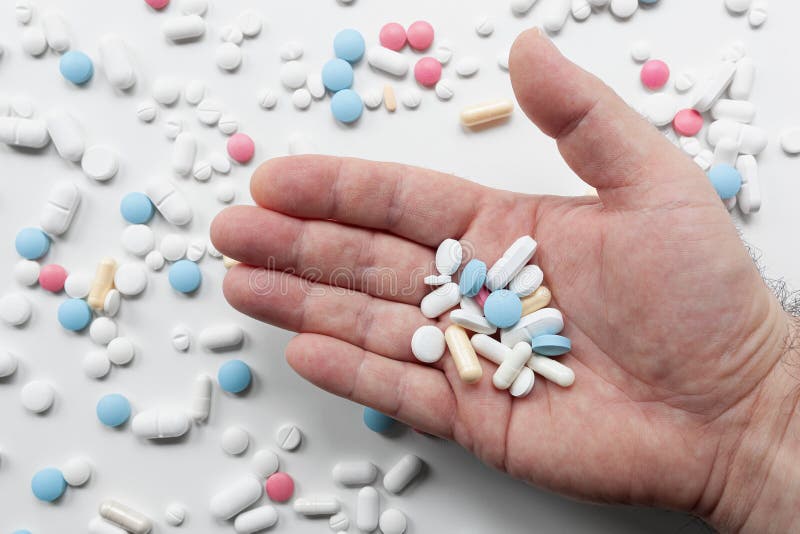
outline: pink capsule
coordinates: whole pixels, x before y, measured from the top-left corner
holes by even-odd
[[[434,87],[441,78],[442,71],[442,67],[440,62],[434,58],[430,57],[424,57],[417,62],[414,69],[414,74],[417,82],[426,87]]]
[[[251,137],[243,133],[236,133],[230,137],[227,143],[227,150],[230,157],[239,163],[244,164],[250,161],[254,155],[255,147],[254,142]]]
[[[403,49],[407,42],[406,32],[402,25],[395,22],[385,24],[380,31],[379,36],[380,44],[384,47],[395,51],[399,51]]]
[[[697,111],[693,109],[685,109],[678,112],[673,119],[673,127],[676,133],[682,136],[692,137],[698,134],[702,128],[704,121],[702,115]]]
[[[39,283],[42,288],[53,293],[58,293],[62,291],[67,277],[67,271],[62,266],[55,264],[49,264],[41,267],[39,278]]]
[[[410,25],[407,31],[407,39],[410,46],[414,49],[420,51],[426,50],[432,45],[434,38],[434,30],[431,24],[425,21],[416,21]]]
[[[480,290],[478,294],[474,297],[479,306],[483,308],[485,302],[490,295],[490,291],[484,286]]]
[[[670,70],[666,63],[660,60],[648,60],[642,67],[640,77],[644,86],[652,90],[660,89],[666,84],[670,76]]]

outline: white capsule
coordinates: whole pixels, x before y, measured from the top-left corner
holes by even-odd
[[[305,65],[299,61],[289,61],[282,65],[280,69],[280,79],[282,84],[287,88],[293,90],[299,89],[306,84],[307,72]]]
[[[144,515],[137,511],[121,503],[111,500],[101,503],[99,509],[99,513],[101,517],[121,527],[131,534],[148,534],[152,529],[152,521]]]
[[[534,338],[540,335],[560,333],[564,326],[563,316],[560,311],[553,308],[543,308],[531,314],[522,317],[519,322],[510,328],[501,330],[501,342],[509,347],[514,347],[517,343],[524,342],[529,342]]]
[[[525,342],[520,342],[515,345],[510,353],[500,365],[494,374],[492,380],[495,387],[500,390],[505,390],[509,388],[517,378],[532,354],[531,346]]]
[[[16,372],[18,365],[17,358],[10,352],[4,349],[0,349],[0,378],[4,378],[10,376]]]
[[[230,42],[222,42],[217,48],[215,55],[215,60],[218,67],[223,70],[228,71],[236,70],[241,65],[242,59],[242,53],[241,49],[237,44]]]
[[[197,150],[197,142],[195,136],[189,132],[182,132],[176,138],[173,146],[172,163],[173,170],[178,174],[184,176],[190,174],[193,168]]]
[[[566,23],[568,17],[571,9],[571,0],[550,0],[546,7],[542,26],[549,32],[554,33],[560,31]]]
[[[14,117],[0,117],[0,142],[14,146],[37,149],[42,148],[48,144],[50,139],[45,120]]]
[[[364,486],[372,483],[375,479],[377,475],[377,469],[375,465],[368,461],[358,461],[340,462],[335,465],[332,472],[333,480],[337,483],[344,486]]]
[[[60,181],[52,187],[48,196],[47,203],[40,216],[40,224],[43,230],[50,234],[58,236],[64,234],[68,229],[74,217],[80,202],[80,192],[77,187],[72,182]]]
[[[437,288],[423,298],[420,305],[421,312],[426,317],[432,319],[436,318],[455,306],[459,303],[461,295],[459,289],[458,284],[450,282]]]
[[[739,144],[736,140],[729,138],[722,138],[717,144],[714,151],[714,158],[711,166],[723,165],[734,166],[739,153]]]
[[[212,126],[217,124],[221,117],[222,113],[222,107],[220,103],[211,98],[205,98],[198,104],[196,112],[198,120],[205,125]]]
[[[408,71],[409,66],[408,61],[405,56],[393,50],[380,46],[376,46],[369,49],[367,53],[367,61],[370,66],[376,69],[398,77],[404,76]]]
[[[377,491],[372,486],[367,486],[359,490],[357,499],[356,512],[356,522],[357,528],[363,532],[372,532],[377,528],[380,514],[380,497]]]
[[[187,224],[192,218],[192,209],[185,197],[168,181],[153,181],[145,188],[145,192],[162,215],[168,222],[180,226]]]
[[[544,356],[539,356],[534,354],[528,361],[526,365],[536,373],[542,376],[548,380],[562,387],[570,387],[574,382],[575,377],[573,371],[564,365],[552,358]]]
[[[727,138],[735,140],[739,143],[739,151],[744,154],[758,155],[765,149],[768,143],[768,136],[766,131],[760,128],[725,119],[715,121],[708,127],[707,138],[710,145],[715,146],[722,139]]]
[[[242,328],[234,324],[226,324],[224,325],[217,325],[203,329],[200,333],[199,338],[200,343],[206,350],[215,351],[224,350],[238,347],[243,342],[244,336],[244,332]]]
[[[69,49],[71,42],[68,28],[65,19],[59,12],[51,11],[47,11],[43,14],[42,23],[44,32],[48,45],[55,51],[60,53]]]
[[[740,209],[745,215],[759,212],[761,205],[761,195],[757,161],[753,155],[742,155],[737,158],[736,167],[742,178],[742,185],[736,198]]]
[[[61,109],[55,109],[48,113],[45,120],[48,132],[59,155],[65,159],[74,162],[80,161],[85,149],[84,135],[79,123],[72,115]]]
[[[197,377],[194,382],[192,400],[190,414],[195,422],[203,422],[207,420],[210,413],[213,385],[211,378],[207,375],[203,374]]]
[[[736,71],[728,90],[730,97],[737,100],[746,100],[750,97],[754,83],[756,70],[755,65],[755,61],[750,57],[744,57],[736,63]]]
[[[279,470],[279,458],[274,452],[267,450],[258,450],[255,454],[251,462],[252,467],[254,472],[264,479],[267,478]]]
[[[251,534],[271,527],[277,523],[278,519],[278,514],[276,509],[270,505],[263,505],[245,512],[237,516],[234,522],[234,529],[239,534]]]
[[[708,111],[722,95],[731,83],[736,71],[736,64],[729,61],[724,61],[714,71],[710,77],[701,85],[694,99],[694,104],[691,106],[698,111],[703,112]]]
[[[386,472],[383,479],[383,484],[386,490],[394,494],[400,493],[421,472],[423,465],[422,460],[416,456],[408,454],[400,459],[395,465]]]
[[[493,291],[504,288],[523,268],[528,263],[535,253],[537,246],[537,242],[529,236],[523,236],[518,239],[507,249],[503,255],[490,269],[487,274],[486,283],[486,287],[491,291]]]
[[[610,10],[613,15],[620,18],[629,18],[635,14],[639,6],[639,0],[610,0]]]
[[[720,99],[711,109],[711,116],[715,119],[727,119],[744,123],[751,123],[755,117],[756,109],[755,105],[748,101],[744,100],[738,100]]]
[[[510,7],[513,13],[517,15],[523,15],[530,11],[535,4],[536,4],[537,0],[511,0]]]
[[[136,82],[137,78],[132,59],[125,42],[117,35],[109,34],[101,37],[99,48],[99,53],[102,66],[105,75],[110,84],[117,89],[122,90],[126,90],[132,87]]]
[[[724,0],[725,7],[731,12],[735,14],[742,14],[748,11],[752,3],[752,0]]]
[[[189,417],[182,411],[166,409],[154,409],[142,412],[138,414],[133,418],[131,427],[133,434],[139,437],[147,439],[155,439],[176,438],[182,436],[189,430],[190,424]]]
[[[478,59],[473,56],[466,56],[456,62],[455,67],[456,74],[460,77],[465,78],[474,76],[480,70],[480,64]]]
[[[294,511],[305,516],[315,516],[332,515],[338,512],[341,507],[339,501],[334,498],[299,498],[294,501],[293,506]]]
[[[165,22],[162,27],[162,31],[167,38],[174,42],[179,42],[191,40],[201,37],[206,32],[206,22],[198,15],[186,15],[184,16],[172,17]]]
[[[31,56],[36,57],[42,55],[48,48],[46,37],[41,27],[37,26],[29,26],[23,30],[21,40],[23,50]]]
[[[304,50],[302,43],[295,41],[289,41],[280,46],[279,53],[280,57],[283,61],[287,61],[298,60],[303,56]]]
[[[88,523],[88,534],[129,534],[125,530],[105,520],[101,516],[96,516]]]
[[[438,246],[435,258],[435,264],[438,271],[443,275],[452,275],[457,271],[461,264],[463,257],[463,249],[460,243],[454,239],[446,239]]]
[[[477,333],[490,335],[496,333],[497,327],[493,325],[481,314],[480,315],[469,312],[462,309],[458,309],[450,312],[449,318],[453,323],[458,325],[469,331]]]

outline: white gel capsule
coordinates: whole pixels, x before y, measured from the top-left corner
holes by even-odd
[[[182,411],[167,409],[154,409],[142,412],[138,414],[133,418],[131,427],[134,434],[138,437],[149,439],[157,439],[174,438],[182,436],[189,430],[190,424],[189,417]]]
[[[272,505],[263,505],[240,514],[236,518],[234,522],[234,529],[239,534],[251,534],[271,527],[277,523],[278,519],[278,512]]]
[[[202,374],[195,379],[190,413],[192,418],[195,422],[202,422],[207,420],[209,416],[211,406],[213,385],[212,380],[208,375]]]
[[[42,148],[49,143],[50,138],[45,121],[37,119],[22,118],[16,117],[0,117],[0,142],[14,146],[37,149]]]
[[[737,158],[736,167],[742,177],[742,185],[736,199],[741,211],[745,214],[757,213],[760,209],[762,200],[761,195],[757,161],[753,155],[744,155]]]
[[[723,165],[734,166],[739,153],[739,144],[736,140],[728,138],[722,138],[717,144],[714,151],[714,157],[712,166]]]
[[[396,494],[400,493],[412,480],[418,476],[422,469],[423,463],[421,459],[411,454],[404,455],[384,476],[383,481],[384,488],[391,493]]]
[[[740,100],[720,99],[711,109],[711,117],[717,120],[722,119],[727,119],[743,123],[751,123],[755,117],[756,111],[755,105],[748,101],[744,100]]]
[[[199,335],[200,344],[206,349],[212,351],[230,349],[238,346],[243,342],[244,336],[244,332],[242,328],[234,324],[228,324],[226,325],[218,325],[206,328],[201,331]]]
[[[462,327],[466,330],[477,333],[490,335],[495,333],[497,329],[494,325],[490,324],[486,318],[481,314],[480,315],[469,312],[462,309],[458,309],[450,312],[449,317],[452,322]]]
[[[182,194],[178,192],[174,186],[168,181],[154,181],[147,185],[145,192],[162,215],[167,221],[175,225],[180,226],[184,225],[191,221],[193,215],[191,206]]]
[[[197,142],[195,136],[189,132],[181,132],[175,139],[172,156],[172,167],[175,172],[182,176],[187,176],[192,172],[197,151]]]
[[[564,324],[562,313],[554,308],[543,308],[531,314],[522,317],[519,322],[510,328],[501,330],[501,342],[509,347],[513,347],[520,342],[529,342],[534,338],[540,335],[551,334],[558,334],[563,330]]]
[[[66,21],[60,13],[53,11],[48,11],[43,14],[42,21],[43,30],[48,44],[53,50],[60,53],[68,50],[71,45],[69,31]]]
[[[75,162],[80,161],[85,149],[85,143],[83,131],[75,118],[64,110],[56,109],[48,113],[45,120],[48,132],[59,155],[64,159]]]
[[[198,15],[189,15],[169,18],[163,25],[162,30],[165,36],[170,40],[174,42],[180,42],[195,39],[201,37],[206,32],[206,22]]]
[[[488,272],[485,285],[491,291],[493,291],[504,288],[527,264],[533,256],[537,247],[537,242],[529,236],[523,236],[516,240],[496,263],[492,267]]]
[[[50,234],[58,236],[64,234],[68,229],[77,210],[80,200],[80,192],[77,187],[72,182],[62,181],[56,184],[51,188],[46,205],[41,214],[40,219],[40,224],[43,230]]]
[[[332,515],[338,512],[341,507],[339,501],[334,498],[299,498],[294,501],[293,506],[294,511],[305,516],[319,516]]]
[[[698,111],[703,112],[708,111],[722,95],[731,83],[736,71],[736,64],[729,61],[725,61],[718,66],[712,74],[700,87],[694,99],[694,103],[692,107]]]
[[[108,500],[100,504],[99,511],[99,515],[103,518],[119,526],[131,534],[148,534],[152,529],[152,521],[147,517],[141,513],[123,504],[113,500]]]
[[[459,289],[458,284],[451,282],[437,288],[423,298],[420,305],[421,312],[426,317],[432,319],[438,317],[459,303],[461,296]]]
[[[103,35],[100,41],[99,52],[102,69],[107,79],[112,86],[119,90],[126,90],[132,87],[136,82],[137,78],[131,56],[125,43],[119,36],[113,34]]]
[[[372,532],[377,528],[380,515],[380,497],[377,491],[372,486],[367,486],[359,490],[357,499],[356,512],[356,524],[358,529],[363,532]]]
[[[739,151],[744,154],[757,155],[761,153],[766,147],[768,143],[768,136],[766,131],[760,128],[725,119],[715,121],[709,126],[707,134],[707,139],[710,145],[715,146],[723,139],[727,138],[736,140],[739,144]]]
[[[523,342],[515,344],[510,354],[504,360],[493,375],[493,385],[500,390],[505,390],[509,388],[516,379],[528,360],[532,354],[532,350],[530,344]]]
[[[403,77],[407,72],[409,67],[407,58],[398,52],[381,46],[377,46],[369,49],[367,53],[367,61],[371,67],[398,77]]]
[[[447,239],[438,246],[435,258],[435,264],[438,271],[443,275],[452,275],[457,271],[461,264],[463,257],[463,249],[460,243],[454,239]]]
[[[736,63],[736,71],[728,90],[730,97],[737,100],[747,100],[751,94],[755,79],[755,73],[756,69],[754,60],[750,57],[744,57]]]
[[[211,513],[215,518],[223,520],[229,519],[248,507],[260,499],[262,495],[262,484],[258,479],[249,475],[240,479],[217,494],[211,499],[209,508]]]
[[[377,469],[375,465],[368,461],[351,461],[347,462],[340,462],[335,465],[332,471],[332,477],[335,482],[344,486],[364,486],[372,483],[375,479],[377,475]]]
[[[125,530],[105,520],[101,516],[96,516],[88,523],[88,534],[129,534]]]
[[[548,380],[562,387],[570,387],[574,382],[575,376],[572,370],[554,359],[544,356],[533,355],[528,361],[526,365],[536,373],[542,376]]]

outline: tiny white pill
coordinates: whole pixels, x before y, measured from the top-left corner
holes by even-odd
[[[283,85],[289,89],[295,90],[304,86],[307,78],[307,71],[305,65],[299,61],[289,61],[282,65],[280,69],[280,79]]]
[[[746,13],[752,4],[752,0],[725,0],[724,3],[727,9],[733,13],[738,14]]]
[[[236,116],[232,114],[226,113],[221,115],[217,125],[218,128],[223,134],[230,135],[237,132],[239,128],[239,122]]]
[[[398,52],[381,46],[371,47],[367,52],[367,61],[369,65],[375,69],[379,70],[398,77],[402,77],[408,72],[409,64],[407,58]]]
[[[101,38],[99,47],[100,59],[106,78],[112,86],[119,90],[126,90],[132,87],[136,82],[137,78],[136,73],[127,45],[119,36],[112,34],[108,34]]]
[[[247,511],[237,516],[234,522],[234,528],[237,534],[251,534],[271,527],[277,523],[278,519],[278,512],[272,505],[263,505]]]
[[[382,534],[404,534],[407,527],[407,520],[404,514],[397,509],[389,508],[380,515],[379,524],[380,530]]]
[[[175,140],[178,136],[183,130],[183,122],[181,118],[175,115],[173,115],[166,118],[164,122],[164,132],[166,137],[170,140]]]
[[[682,71],[676,76],[674,85],[676,90],[680,93],[684,93],[688,91],[693,88],[696,82],[696,75],[691,71]]]
[[[702,170],[707,171],[711,167],[714,157],[713,152],[707,149],[702,149],[693,159],[694,161]]]
[[[187,240],[182,234],[170,233],[163,237],[159,245],[159,250],[165,259],[172,262],[176,261],[184,257],[188,246]]]
[[[87,149],[83,155],[81,162],[81,166],[84,172],[88,177],[98,181],[104,182],[112,178],[117,174],[119,166],[117,156],[110,148],[104,146],[96,145]]]
[[[230,42],[222,42],[217,48],[215,55],[216,64],[220,68],[227,71],[232,71],[236,69],[241,65],[242,59],[242,52],[240,47],[234,43]]]
[[[197,182],[205,182],[209,180],[212,176],[213,170],[209,162],[204,160],[198,160],[194,165],[192,169],[191,174]]]
[[[332,477],[335,482],[344,486],[364,486],[372,483],[375,479],[377,475],[377,467],[369,461],[351,461],[349,462],[340,462],[335,465],[332,471]]]
[[[211,499],[209,508],[213,516],[218,519],[229,519],[256,502],[262,495],[262,483],[255,477],[248,475],[241,478],[217,494]]]
[[[165,260],[163,256],[160,251],[156,250],[151,250],[145,257],[145,263],[150,270],[155,271],[159,271],[165,265]]]
[[[171,342],[174,349],[181,352],[184,352],[188,350],[190,345],[191,335],[189,329],[184,326],[180,325],[173,328],[171,335]]]
[[[172,161],[172,167],[175,173],[184,176],[190,174],[193,168],[197,151],[197,141],[195,136],[189,132],[182,132],[176,138],[173,146]]]
[[[318,100],[323,98],[326,93],[326,89],[323,82],[322,78],[321,73],[317,72],[313,72],[308,75],[306,80],[307,88],[309,92],[313,98]]]
[[[349,517],[343,512],[338,512],[330,517],[329,522],[329,526],[332,531],[336,533],[346,532],[350,525]]]
[[[300,514],[309,516],[332,515],[340,511],[341,506],[339,501],[334,498],[324,498],[318,497],[316,498],[300,498],[295,500],[293,504],[294,511]]]
[[[452,80],[446,78],[442,78],[437,83],[435,87],[435,92],[438,98],[443,101],[447,101],[453,98],[454,95],[453,84]]]
[[[53,235],[62,235],[68,230],[80,203],[80,192],[76,185],[71,182],[65,181],[59,181],[51,188],[48,196],[47,203],[40,216],[40,224],[43,230]]]
[[[380,497],[377,491],[372,486],[367,486],[359,490],[357,498],[356,513],[356,524],[359,530],[363,532],[373,532],[378,526],[380,510]]]
[[[85,149],[84,135],[80,125],[74,117],[63,109],[54,109],[49,112],[45,118],[48,132],[59,155],[64,159],[75,162],[80,161]]]
[[[234,25],[225,25],[220,28],[220,39],[225,42],[230,42],[239,45],[244,41],[244,35],[239,27]]]
[[[152,100],[146,100],[139,103],[137,107],[137,116],[141,121],[146,122],[151,122],[157,117],[158,111],[157,104]]]
[[[613,15],[620,18],[629,18],[635,14],[639,6],[639,0],[610,0],[610,10]]]
[[[4,378],[10,376],[16,372],[18,365],[17,358],[10,352],[4,349],[0,349],[0,378]]]
[[[15,7],[15,16],[18,23],[23,24],[28,24],[31,20],[33,16],[34,8],[32,2],[29,0],[16,0]]]
[[[143,266],[137,263],[127,263],[119,266],[114,275],[114,286],[123,296],[134,296],[140,294],[147,287],[147,274]]]
[[[190,80],[184,90],[184,98],[190,105],[195,106],[199,104],[205,96],[206,90],[205,83],[199,80]]]
[[[55,51],[60,53],[69,49],[71,42],[69,29],[65,20],[61,13],[53,11],[47,11],[43,14],[42,23],[44,32],[48,45]]]
[[[800,154],[800,127],[791,127],[793,128],[788,128],[782,131],[780,135],[780,143],[781,147],[787,154],[794,155]]]
[[[305,88],[301,88],[293,92],[292,98],[292,102],[295,107],[299,110],[303,110],[307,109],[311,105],[312,99],[311,93]]]
[[[186,511],[183,505],[176,503],[172,503],[167,506],[164,514],[165,520],[169,525],[174,526],[178,526],[182,525],[185,520],[186,516]]]
[[[20,293],[12,293],[0,297],[0,320],[11,326],[20,326],[27,322],[30,318],[32,313],[32,308],[28,299]]]
[[[222,107],[219,102],[211,98],[206,97],[198,104],[196,112],[198,120],[202,123],[211,126],[216,125],[222,115]]]
[[[508,289],[521,298],[525,297],[533,293],[542,284],[544,275],[541,269],[535,265],[527,265],[521,269],[519,273],[510,281]]]
[[[746,100],[750,97],[754,83],[756,70],[753,58],[749,57],[745,57],[736,63],[736,71],[729,87],[728,92],[731,98],[737,100]]]
[[[510,5],[512,12],[517,15],[523,15],[529,11],[533,7],[537,0],[511,0]]]
[[[427,363],[433,363],[439,361],[443,356],[445,349],[445,340],[444,335],[438,327],[431,325],[426,325],[417,329],[412,337],[411,344],[412,354],[420,361]]]
[[[235,198],[236,192],[234,187],[231,183],[223,182],[218,184],[215,191],[217,200],[222,203],[228,203],[232,202]]]
[[[289,41],[283,44],[282,44],[279,50],[280,58],[284,61],[289,61],[296,60],[301,58],[304,52],[304,48],[301,42],[295,41]]]
[[[96,317],[91,323],[89,333],[90,339],[98,345],[107,345],[117,336],[117,325],[113,320],[107,317]]]
[[[167,221],[178,226],[186,225],[192,218],[192,209],[188,202],[182,194],[178,192],[172,183],[163,180],[149,183],[145,188],[145,192],[162,215]]]
[[[245,10],[237,17],[236,21],[243,34],[247,37],[255,37],[260,33],[263,24],[261,16],[259,13],[253,10]]]
[[[279,470],[279,458],[274,452],[262,449],[256,452],[251,462],[251,465],[254,472],[262,478],[265,479]]]
[[[141,412],[132,419],[131,429],[134,435],[147,439],[162,439],[179,437],[185,434],[189,429],[190,425],[190,421],[187,415],[181,411],[166,409],[154,409]]]
[[[219,152],[212,152],[209,157],[209,161],[212,168],[216,173],[226,174],[230,171],[231,167],[231,163],[229,158]]]
[[[641,64],[651,58],[651,46],[649,41],[640,40],[635,42],[632,46],[630,50],[631,56],[633,60]]]
[[[227,428],[223,433],[221,440],[222,449],[227,453],[234,456],[242,454],[248,447],[250,441],[249,434],[243,429],[237,426],[233,426]]]
[[[55,392],[52,386],[46,382],[37,380],[29,382],[24,385],[20,393],[21,402],[24,408],[34,413],[41,413],[47,410],[53,405],[55,398]]]
[[[364,104],[368,109],[373,110],[378,108],[382,105],[383,101],[383,88],[377,87],[372,87],[366,91],[363,95],[363,100]]]
[[[200,260],[206,253],[206,247],[205,240],[200,238],[196,238],[191,240],[188,245],[186,255],[187,259],[196,262]]]
[[[563,330],[564,323],[563,316],[560,311],[553,308],[543,308],[521,318],[519,322],[512,327],[501,330],[501,342],[509,347],[513,347],[522,342],[530,342],[530,340],[540,335],[547,334],[556,334]]]
[[[107,292],[103,302],[103,307],[102,311],[106,316],[111,317],[115,316],[118,312],[121,304],[121,293],[116,289],[112,288]]]
[[[258,102],[261,107],[265,109],[271,109],[275,107],[277,103],[277,95],[271,89],[265,88],[260,91],[258,95]]]
[[[152,89],[152,96],[155,101],[160,104],[166,106],[172,105],[179,99],[181,91],[181,84],[176,78],[169,76],[162,76],[155,79]]]
[[[90,479],[92,472],[92,466],[85,458],[77,457],[71,459],[64,464],[61,469],[64,478],[68,485],[75,487],[84,485]]]
[[[127,365],[134,358],[135,352],[135,348],[133,343],[129,338],[123,337],[114,337],[108,344],[106,351],[107,356],[112,363],[116,365]]]
[[[767,0],[754,0],[751,8],[748,13],[748,21],[752,28],[759,28],[767,21],[768,15],[768,4]]]
[[[32,286],[38,283],[38,279],[40,271],[40,264],[35,261],[23,259],[18,261],[14,268],[14,279],[20,284],[24,286]]]
[[[107,376],[111,368],[111,363],[104,350],[93,350],[86,354],[82,362],[82,368],[87,377],[94,379],[99,379]]]
[[[162,30],[165,36],[170,40],[177,43],[190,40],[196,39],[204,35],[206,28],[206,22],[198,15],[186,15],[169,18],[162,26]]]
[[[134,224],[126,227],[122,234],[121,242],[124,249],[134,255],[139,256],[145,256],[153,249],[155,242],[155,237],[153,231],[148,225],[140,224]]]
[[[434,319],[458,304],[461,296],[458,285],[451,282],[437,288],[423,298],[420,305],[421,312],[426,317],[430,319]]]
[[[451,42],[446,40],[441,40],[433,53],[434,58],[438,60],[443,66],[449,63],[453,56],[453,47]]]
[[[694,98],[692,107],[698,111],[703,112],[708,111],[721,96],[731,83],[736,71],[736,64],[730,61],[723,61],[714,71],[711,75],[699,88]]]
[[[40,26],[31,26],[23,29],[21,40],[23,50],[31,56],[36,57],[41,55],[48,49],[47,41],[44,32]]]
[[[196,15],[203,16],[206,12],[208,8],[208,0],[180,0],[179,5],[181,12],[185,15]]]
[[[193,388],[193,393],[190,414],[193,420],[197,423],[203,422],[208,419],[210,412],[213,387],[213,383],[209,375],[201,374],[195,380]],[[223,435],[223,447],[225,437]]]
[[[477,58],[473,56],[466,56],[456,62],[455,67],[457,75],[463,78],[474,76],[480,70],[480,64]]]
[[[452,275],[458,270],[462,262],[463,256],[463,249],[460,243],[454,239],[446,239],[438,246],[435,256],[435,264],[438,271],[443,275]]]
[[[298,427],[290,424],[287,424],[280,427],[277,432],[276,439],[278,445],[283,449],[288,451],[292,451],[298,448],[302,441],[302,433]]]
[[[478,35],[482,37],[487,37],[491,36],[494,31],[495,27],[494,21],[490,18],[486,16],[481,16],[477,21],[475,26],[475,30]]]
[[[421,472],[423,465],[422,460],[416,456],[408,454],[400,459],[394,466],[387,471],[383,479],[383,484],[386,490],[394,494],[400,493]]]

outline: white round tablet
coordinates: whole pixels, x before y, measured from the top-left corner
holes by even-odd
[[[479,37],[488,37],[493,34],[495,29],[495,25],[493,19],[483,16],[476,21],[475,30]]]
[[[4,349],[0,349],[0,378],[8,377],[16,372],[18,365],[17,358],[10,352]]]
[[[23,406],[28,410],[34,413],[41,413],[49,409],[53,404],[55,397],[54,389],[47,383],[43,381],[32,381],[23,386],[20,394],[20,398]]]
[[[11,326],[19,326],[24,324],[30,319],[32,311],[31,305],[28,299],[20,293],[12,293],[0,297],[0,320]]]
[[[219,121],[222,111],[222,105],[217,101],[211,98],[205,98],[198,104],[196,111],[198,120],[202,123],[209,126],[213,126]]]
[[[306,67],[299,61],[288,61],[280,68],[280,79],[282,84],[289,89],[295,90],[305,86],[307,75]]]
[[[382,105],[383,101],[383,90],[378,87],[372,87],[366,91],[363,95],[363,101],[365,106],[369,109],[376,109]]]
[[[141,102],[137,107],[136,113],[138,118],[143,122],[152,122],[156,117],[158,113],[157,104],[152,100],[146,100]]]
[[[121,243],[124,249],[134,255],[139,256],[144,256],[154,249],[155,237],[153,230],[148,225],[142,224],[134,224],[126,227],[122,232]]]
[[[408,109],[414,109],[418,108],[421,103],[422,99],[422,92],[415,87],[408,87],[402,91],[400,98],[403,105]]]
[[[299,447],[302,441],[302,433],[299,428],[294,425],[287,424],[279,427],[276,437],[276,441],[281,448],[288,451],[292,451]]]
[[[186,238],[179,234],[171,233],[163,237],[159,246],[159,250],[165,259],[169,261],[176,261],[184,257],[187,249],[187,242]]]
[[[780,143],[781,147],[787,154],[794,155],[800,154],[800,127],[792,127],[783,130],[780,134]]]
[[[388,508],[380,515],[379,522],[380,531],[384,534],[404,534],[407,527],[407,520],[404,514],[396,509]]]
[[[250,439],[248,433],[240,427],[236,426],[231,426],[224,431],[222,436],[221,443],[223,450],[230,455],[240,455],[248,448]]]
[[[237,17],[236,21],[238,26],[246,37],[256,37],[261,31],[263,22],[260,14],[253,10],[245,10]]]
[[[14,268],[14,279],[20,284],[26,286],[31,286],[37,284],[40,271],[40,263],[30,260],[23,259],[23,260],[18,261]]]
[[[45,35],[42,29],[38,26],[31,26],[23,29],[21,41],[23,50],[31,56],[39,56],[45,52],[48,47]]]
[[[119,266],[114,277],[114,286],[123,296],[134,296],[140,294],[147,287],[147,274],[145,270],[140,264],[128,263]]]
[[[239,128],[239,122],[235,115],[230,114],[226,113],[221,115],[220,119],[217,125],[218,128],[223,134],[230,135],[237,132]]]
[[[231,163],[229,158],[223,154],[219,152],[212,152],[209,157],[209,161],[213,170],[218,173],[222,174],[226,174],[230,172],[231,168]]]
[[[66,294],[71,298],[82,299],[88,296],[93,281],[91,276],[87,273],[83,272],[73,272],[68,275],[65,281],[64,288]]]
[[[163,76],[156,79],[153,84],[152,91],[152,95],[155,101],[162,105],[168,106],[174,104],[179,98],[181,91],[181,86],[179,81],[175,78]]]
[[[120,292],[116,289],[110,289],[106,295],[103,306],[103,312],[106,316],[111,317],[115,316],[118,312],[121,304],[121,296]]]
[[[633,60],[641,64],[651,58],[651,46],[649,42],[643,40],[639,40],[634,43],[631,48],[630,53]]]
[[[302,43],[295,41],[288,41],[280,46],[279,51],[280,58],[284,61],[289,61],[296,60],[302,57],[304,50]]]
[[[439,361],[442,357],[444,353],[446,344],[444,335],[440,329],[433,325],[426,325],[417,329],[412,336],[411,347],[413,355],[420,361],[427,363],[433,363]]]
[[[197,80],[191,80],[186,86],[184,93],[185,100],[191,105],[196,106],[202,100],[205,95],[206,89],[204,82]]]
[[[91,339],[96,343],[104,346],[109,344],[117,335],[117,325],[113,320],[107,317],[102,316],[94,319],[91,323],[89,333]]]
[[[209,162],[204,160],[198,160],[195,164],[192,170],[192,175],[194,179],[200,182],[206,182],[211,178],[213,170]]]
[[[433,55],[443,66],[449,63],[453,56],[453,45],[448,41],[444,40],[439,43],[438,47],[434,50]]]
[[[216,197],[219,202],[224,203],[228,203],[232,202],[235,198],[235,189],[232,184],[226,182],[222,182],[217,185],[216,190]]]
[[[292,96],[292,102],[295,107],[300,110],[306,110],[311,105],[312,99],[311,93],[305,88],[302,88],[295,90]]]
[[[174,349],[181,352],[184,352],[188,350],[190,346],[191,336],[189,329],[184,326],[180,325],[173,328],[171,335],[171,342]]]
[[[264,479],[267,478],[279,470],[279,458],[274,452],[262,449],[256,452],[252,460],[251,464],[254,472]]]
[[[242,53],[241,49],[237,44],[230,42],[222,42],[217,48],[215,55],[215,60],[218,67],[227,71],[232,71],[236,69],[241,65],[242,59]]]
[[[165,509],[165,520],[169,525],[174,526],[180,526],[185,521],[186,515],[186,511],[184,507],[180,504],[176,503],[172,503]]]
[[[116,337],[110,341],[106,350],[106,354],[111,363],[118,365],[127,365],[133,358],[135,354],[135,348],[133,343],[129,338],[123,337]]]
[[[85,151],[81,160],[81,166],[84,172],[88,177],[98,181],[106,181],[112,178],[118,171],[118,160],[116,155],[112,150],[107,147],[96,145],[89,148]]]
[[[476,75],[480,68],[480,64],[477,58],[473,56],[466,56],[456,62],[455,67],[456,73],[461,77],[470,77]]]
[[[190,241],[187,248],[186,257],[190,260],[194,262],[198,261],[206,254],[206,248],[205,239],[197,238]]]
[[[86,459],[78,457],[70,459],[67,463],[63,465],[61,469],[63,477],[67,484],[74,487],[83,485],[90,479],[92,472],[92,466]]]
[[[99,379],[107,376],[111,368],[111,363],[106,354],[106,350],[95,350],[87,353],[82,362],[82,367],[87,377],[94,379]]]
[[[275,92],[270,89],[266,88],[260,91],[258,95],[258,102],[261,107],[265,109],[271,109],[275,107],[277,103],[277,96]]]
[[[145,264],[153,271],[159,271],[165,265],[165,260],[161,252],[157,250],[152,250],[145,258]]]
[[[220,38],[222,41],[229,42],[239,45],[243,42],[244,36],[241,30],[238,26],[232,25],[225,25],[220,28]]]

